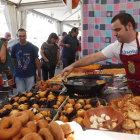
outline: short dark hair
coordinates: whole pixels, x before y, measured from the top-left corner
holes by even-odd
[[[68,33],[64,32],[63,31],[62,36],[64,36]]]
[[[51,33],[48,38],[47,42],[49,43],[47,44],[51,44],[51,40],[52,38],[57,39],[58,39],[58,37],[56,33]]]
[[[4,41],[2,42],[8,41],[8,39],[4,38],[0,38],[0,40]]]
[[[17,32],[21,31],[25,31],[26,34],[26,30],[22,28],[21,28],[17,30],[19,31]]]
[[[77,27],[73,27],[71,30],[71,33],[76,32],[76,31],[78,28]]]
[[[116,17],[115,15],[111,21],[111,23],[115,22],[118,18],[123,26],[124,24],[125,28],[126,26],[129,22],[132,24],[134,31],[135,29],[135,21],[133,17],[129,14],[127,13],[119,13],[121,14],[117,14]]]

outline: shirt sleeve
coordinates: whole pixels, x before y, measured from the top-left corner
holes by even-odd
[[[41,47],[41,50],[44,50],[45,44],[43,43]]]
[[[33,46],[33,54],[35,59],[38,58],[37,50],[36,49],[34,45]]]
[[[67,35],[65,35],[61,41],[62,43],[66,43],[67,37]]]
[[[11,53],[11,58],[16,58],[16,52],[15,54],[16,49],[16,45],[15,44],[12,48]]]
[[[120,59],[120,54],[119,56],[120,52],[120,43],[117,41],[115,41],[115,42],[111,44],[106,47],[100,52],[104,53],[102,54],[108,58],[115,58]]]

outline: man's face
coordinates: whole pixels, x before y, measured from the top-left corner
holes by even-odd
[[[77,28],[75,33],[74,31],[75,35],[75,37],[77,37],[79,33],[79,30]]]
[[[21,44],[25,44],[26,42],[26,32],[24,31],[19,31],[18,33],[18,37]]]
[[[116,21],[111,24],[112,28],[112,29],[114,32],[114,36],[116,36],[118,41],[122,43],[127,43],[128,38],[129,36],[129,32],[127,28],[127,25],[126,27],[123,25],[121,23],[119,19],[116,20]]]
[[[11,38],[11,34],[9,33],[7,33],[5,37],[6,39],[10,40]]]

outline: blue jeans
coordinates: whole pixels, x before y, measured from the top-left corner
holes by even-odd
[[[17,93],[21,92],[25,92],[26,90],[26,88],[28,93],[29,93],[31,89],[34,85],[35,84],[34,81],[34,76],[31,77],[25,78],[23,78],[15,77],[15,81],[17,88]]]
[[[75,62],[75,58],[62,58],[63,64],[63,69],[68,66]]]

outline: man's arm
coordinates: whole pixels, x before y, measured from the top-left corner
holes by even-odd
[[[71,73],[73,69],[79,67],[83,67],[94,63],[108,59],[108,58],[104,56],[102,52],[96,52],[98,53],[94,53],[90,55],[88,55],[85,57],[74,63],[67,67],[62,71],[61,76],[64,76],[64,74],[66,71],[67,73],[65,76],[67,76]]]
[[[68,44],[66,44],[62,42],[61,41],[59,45],[65,47],[69,48],[71,46]]]
[[[2,63],[5,63],[6,61],[6,48],[3,43],[0,51],[0,58]]]
[[[49,61],[46,57],[44,53],[44,50],[41,50],[41,55],[45,61],[45,62],[49,62]]]
[[[35,60],[36,66],[38,70],[38,74],[37,81],[40,81],[41,79],[41,70],[40,63],[38,58],[35,58]]]

